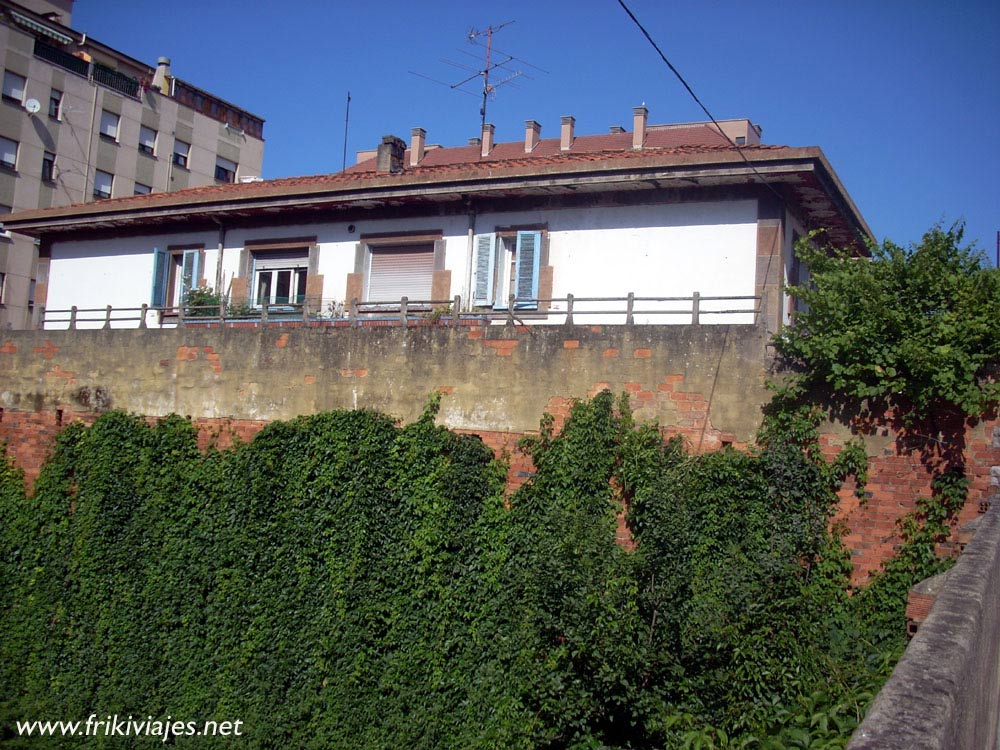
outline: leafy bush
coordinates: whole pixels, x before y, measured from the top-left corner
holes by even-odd
[[[526,444],[539,469],[533,480],[505,501],[504,471],[481,441],[435,426],[436,400],[420,420],[403,428],[372,412],[334,412],[269,425],[252,443],[201,455],[191,423],[175,416],[154,423],[115,412],[63,432],[29,499],[13,469],[0,476],[5,591],[0,626],[1,725],[11,746],[13,721],[41,717],[119,713],[244,721],[247,747],[416,747],[627,748],[671,746],[750,747],[799,727],[824,738],[849,731],[879,674],[846,602],[846,569],[836,542],[826,531],[833,498],[832,470],[789,442],[748,454],[729,450],[702,457],[686,455],[677,440],[664,443],[655,426],[635,426],[624,404],[606,393],[575,406],[561,434],[546,430]],[[638,548],[630,554],[615,540],[622,501]],[[202,737],[206,748],[232,741]]]
[[[218,317],[221,308],[222,298],[210,287],[197,287],[189,290],[184,297],[184,315],[188,317]]]

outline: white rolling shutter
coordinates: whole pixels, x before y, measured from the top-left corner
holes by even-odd
[[[434,265],[433,245],[408,245],[372,248],[371,255],[367,300],[377,302],[399,301],[404,295],[410,300],[431,300]]]

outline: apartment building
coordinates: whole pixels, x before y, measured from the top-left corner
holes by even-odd
[[[169,58],[161,58],[152,67],[70,28],[73,0],[24,0],[21,4],[0,0],[0,51],[3,77],[0,104],[0,214],[257,179],[261,173],[263,154],[263,119],[172,75]],[[0,233],[0,329],[33,327],[48,284],[48,259],[33,239],[8,232]]]

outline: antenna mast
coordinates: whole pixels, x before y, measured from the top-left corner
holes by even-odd
[[[511,20],[498,25],[491,25],[484,30],[470,29],[466,36],[469,43],[486,48],[481,68],[473,68],[468,65],[442,58],[441,62],[466,71],[472,74],[457,83],[450,84],[413,71],[408,71],[412,74],[449,88],[481,99],[480,111],[481,127],[485,125],[488,101],[491,97],[495,98],[496,91],[499,87],[520,77],[531,78],[521,71],[506,67],[509,63],[516,62],[543,73],[548,72],[521,59],[498,50],[493,45],[493,35],[515,21]],[[482,92],[474,93],[462,86],[478,78],[482,79]],[[501,80],[491,83],[491,73],[499,68],[509,74]],[[477,56],[465,51],[461,52],[478,60]]]
[[[491,70],[513,60],[509,55],[504,62],[491,65],[493,34],[506,26],[510,25],[514,21],[509,21],[495,27],[491,24],[485,31],[478,31],[474,28],[470,30],[468,37],[469,41],[474,43],[481,37],[486,36],[486,49],[484,67],[478,74],[482,76],[483,82],[482,102],[480,110],[481,120],[481,129],[485,126],[488,96],[496,91],[496,86],[491,86],[489,79]],[[503,81],[499,85],[520,75],[519,71]]]
[[[343,150],[343,154],[342,171],[346,170],[346,160],[348,136],[349,118],[351,98],[350,92],[348,90],[346,101],[345,122],[345,126]]]

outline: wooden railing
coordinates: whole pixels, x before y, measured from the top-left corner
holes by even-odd
[[[360,326],[373,324],[402,326],[419,324],[456,325],[474,323],[482,325],[549,324],[572,325],[592,321],[595,316],[611,317],[613,323],[628,325],[647,324],[676,316],[688,318],[678,322],[694,325],[721,320],[718,316],[752,315],[758,321],[761,310],[761,298],[754,296],[704,296],[695,291],[690,297],[648,297],[629,294],[623,297],[576,297],[571,294],[561,298],[537,299],[509,298],[506,306],[477,307],[464,311],[461,296],[443,300],[411,300],[406,297],[397,300],[344,302],[316,298],[295,304],[266,305],[252,308],[225,305],[162,307],[122,307],[50,309],[43,307],[40,314],[41,327],[51,329],[105,328],[156,328],[237,324],[267,325],[285,323],[319,325]]]

